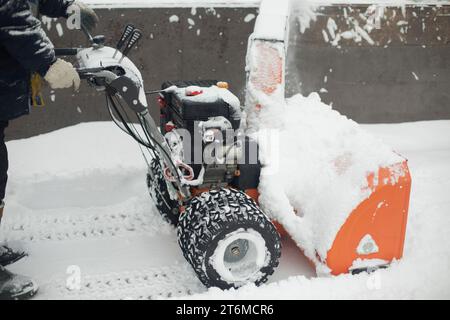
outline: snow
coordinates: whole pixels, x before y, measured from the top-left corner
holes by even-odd
[[[437,121],[397,124],[363,125],[362,127],[387,142],[408,158],[413,178],[413,184],[404,258],[386,270],[380,270],[370,275],[365,274],[318,278],[301,252],[289,238],[283,239],[283,249],[280,265],[267,284],[259,288],[249,285],[238,290],[224,291],[213,289],[207,291],[199,282],[179,250],[174,230],[161,219],[149,199],[145,184],[145,165],[137,145],[110,122],[85,123],[28,139],[8,142],[11,166],[6,209],[1,236],[11,240],[20,241],[31,255],[9,268],[14,271],[35,277],[41,288],[37,299],[124,299],[128,298],[157,299],[172,297],[211,298],[255,299],[346,298],[406,299],[411,298],[450,298],[450,256],[448,228],[450,227],[448,191],[450,187],[450,121]],[[67,290],[67,283],[80,284],[81,290]]]
[[[329,106],[320,102],[320,97],[316,94],[307,98],[300,95],[288,99],[286,103],[265,104],[259,115],[259,127],[264,129],[263,134],[257,135],[262,155],[263,169],[259,188],[261,205],[265,212],[280,222],[288,231],[310,259],[317,262],[316,253],[325,261],[337,233],[353,209],[368,196],[367,175],[371,172],[377,172],[379,167],[384,167],[404,161],[393,150],[375,137],[362,130],[358,124],[341,115]],[[277,141],[272,140],[274,136],[278,137]]]
[[[326,42],[330,42],[334,46],[338,46],[342,39],[348,40],[352,40],[357,43],[361,42],[363,38],[367,43],[371,45],[375,45],[375,43],[369,34],[373,29],[375,23],[374,19],[378,18],[372,11],[370,6],[365,13],[371,18],[366,20],[365,24],[361,27],[358,22],[352,17],[350,17],[345,14],[344,15],[347,25],[351,26],[350,30],[345,30],[337,33],[338,29],[337,24],[333,18],[329,17],[327,21],[327,27],[328,35],[325,30],[322,30],[325,43]]]
[[[59,37],[62,37],[64,35],[64,31],[61,24],[59,23],[56,24],[56,29]]]
[[[7,204],[1,236],[10,241],[21,241],[30,256],[10,268],[15,271],[33,276],[41,286],[40,299],[54,298],[73,299],[88,298],[92,299],[105,298],[111,299],[138,298],[159,298],[204,290],[181,254],[176,241],[176,233],[156,212],[147,192],[145,182],[146,167],[138,146],[111,122],[98,122],[82,124],[28,139],[7,142],[11,161],[10,165]],[[72,265],[81,268],[81,290],[67,291],[65,282],[72,276],[65,273]]]
[[[175,23],[179,22],[179,17],[176,15],[171,15],[169,18],[169,22],[171,23]]]
[[[284,0],[280,1],[276,0],[266,0],[261,3],[258,16],[255,23],[254,31],[251,37],[254,39],[264,39],[278,41],[284,41],[286,37],[286,31],[288,27],[288,21],[290,4],[288,0]]]
[[[175,86],[170,87],[165,89],[166,92],[172,92],[177,94],[181,100],[187,100],[198,103],[212,103],[217,101],[221,99],[229,105],[233,110],[232,116],[236,118],[236,119],[240,119],[241,111],[241,107],[239,99],[230,91],[228,89],[219,87],[215,85],[203,88],[195,86],[190,86],[186,88],[179,88]],[[190,94],[194,92],[201,92],[195,95]]]
[[[306,0],[302,1],[290,0],[291,9],[290,14],[291,21],[291,26],[294,26],[293,22],[298,21],[300,34],[310,27],[312,21],[316,21],[316,16],[322,14],[316,11],[325,5],[341,5],[347,29],[338,30],[335,20],[330,17],[327,22],[326,29],[322,29],[322,34],[324,42],[329,43],[334,46],[339,47],[342,40],[351,40],[356,43],[366,42],[370,45],[376,45],[376,41],[371,37],[371,33],[385,24],[389,24],[385,12],[385,8],[389,6],[400,7],[401,13],[406,18],[406,6],[412,6],[419,7],[432,5],[436,6],[443,5],[449,5],[450,1],[446,0],[439,1],[425,1],[387,0],[372,1],[368,0],[351,0],[347,1],[343,0],[334,1],[320,0]],[[365,12],[359,14],[363,21],[362,23],[346,12],[352,10],[352,5],[368,5]],[[402,33],[407,33],[407,28],[408,22],[404,20],[400,20],[396,24],[398,30]],[[274,20],[271,26],[282,32],[278,22]],[[421,27],[424,31],[425,24]],[[393,11],[394,17],[396,11]]]
[[[26,180],[32,178],[34,182],[45,181],[55,177],[64,178],[89,175],[95,172],[108,172],[114,168],[122,170],[135,170],[142,167],[142,160],[136,156],[136,146],[130,143],[128,136],[121,134],[108,134],[98,135],[94,132],[113,132],[117,129],[112,123],[99,123],[93,129],[92,124],[84,124],[55,131],[53,133],[39,136],[28,139],[9,142],[8,147],[11,154],[10,172],[14,178],[12,182],[19,180]],[[33,155],[32,159],[36,165],[30,162],[30,155]],[[115,145],[120,146],[116,150]]]
[[[248,14],[244,17],[244,22],[248,23],[255,19],[256,18],[255,14],[250,13]]]

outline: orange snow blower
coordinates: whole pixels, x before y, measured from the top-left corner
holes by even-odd
[[[99,91],[105,92],[108,110],[113,121],[141,146],[148,168],[147,187],[161,216],[177,228],[178,242],[184,256],[204,285],[226,289],[240,287],[248,283],[263,284],[278,266],[281,253],[281,239],[276,222],[263,211],[257,200],[263,166],[260,161],[258,141],[240,130],[243,117],[239,99],[228,90],[228,84],[214,80],[200,81],[166,81],[161,90],[145,91],[142,73],[127,56],[142,36],[141,31],[128,24],[115,48],[104,46],[105,37],[89,37],[92,45],[88,48],[65,49],[55,50],[60,55],[76,55],[80,76]],[[325,266],[329,273],[355,272],[385,265],[402,255],[411,180],[406,162],[392,164],[368,175],[365,193],[370,195],[350,213],[334,237],[333,243],[326,255],[315,255],[308,251],[307,256],[319,267]],[[283,88],[284,74],[283,42],[251,38],[249,50],[249,70],[246,108],[249,123],[252,119],[252,110],[261,110],[266,107],[263,96],[284,98]],[[160,129],[150,115],[146,95],[158,94],[161,120]],[[300,235],[291,224],[278,221],[295,241]],[[130,119],[137,119],[138,128]]]

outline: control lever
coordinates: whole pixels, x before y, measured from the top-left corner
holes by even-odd
[[[104,37],[106,36],[101,35],[93,37],[87,29],[83,26],[81,26],[81,28],[83,32],[86,36],[93,47],[95,49],[97,49],[103,47],[106,38]]]
[[[94,43],[93,38],[89,31],[88,31],[82,24],[81,29],[88,39],[91,44],[93,44]]]
[[[104,70],[104,68],[100,67],[96,68],[80,68],[76,69],[81,79],[87,79],[92,76],[96,73],[100,72]]]
[[[56,57],[57,56],[76,56],[81,48],[56,48],[54,49]]]
[[[132,49],[138,42],[141,39],[142,35],[143,35],[141,30],[137,29],[135,29],[132,34],[124,50],[123,51],[123,55],[120,60],[119,63],[121,63],[125,56],[129,55],[128,54]]]
[[[113,58],[115,58],[117,54],[122,48],[126,41],[128,41],[131,36],[133,32],[136,28],[131,24],[128,24],[125,28],[121,37],[118,42],[116,46],[116,50],[113,56]]]

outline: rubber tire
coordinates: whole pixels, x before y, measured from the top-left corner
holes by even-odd
[[[281,254],[281,238],[274,225],[251,198],[241,191],[230,189],[220,189],[204,193],[192,199],[180,217],[178,228],[178,241],[184,256],[194,269],[202,283],[207,287],[218,287],[222,289],[237,288],[243,284],[230,283],[222,280],[209,261],[219,242],[232,232],[242,228],[247,229],[252,229],[260,234],[266,242],[266,248],[270,253],[270,259],[268,264],[260,270],[262,276],[255,281],[256,286],[264,283],[278,265]]]
[[[154,202],[163,219],[174,226],[177,226],[179,218],[179,206],[177,201],[170,198],[170,195],[168,190],[167,183],[164,177],[162,168],[160,162],[155,159],[152,159],[150,165],[150,169],[154,175],[154,182],[149,172],[147,175],[147,185],[150,195],[154,201]]]

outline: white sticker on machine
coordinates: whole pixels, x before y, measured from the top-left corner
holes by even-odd
[[[358,254],[363,255],[367,255],[371,254],[376,253],[380,250],[379,249],[375,241],[370,234],[366,234],[361,240],[356,250]]]

